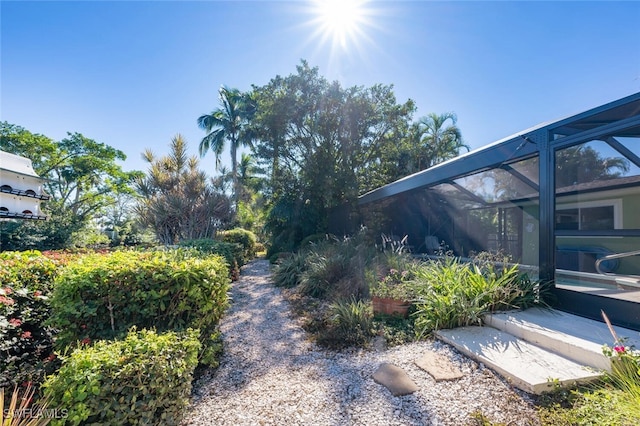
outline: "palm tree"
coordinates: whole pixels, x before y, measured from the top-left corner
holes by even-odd
[[[457,126],[457,117],[455,113],[447,113],[441,114],[431,113],[420,119],[417,125],[420,136],[421,143],[429,154],[428,164],[419,164],[419,170],[427,168],[451,158],[457,156],[462,148],[469,150],[469,146],[463,143],[460,129]],[[447,125],[448,120],[452,123]]]
[[[199,144],[199,151],[201,158],[210,150],[216,154],[216,166],[220,167],[220,157],[225,145],[225,141],[229,141],[232,168],[231,173],[234,195],[234,203],[237,209],[239,194],[237,171],[237,151],[240,146],[248,146],[251,142],[250,134],[246,131],[248,121],[255,109],[254,105],[249,95],[241,93],[238,89],[231,89],[223,85],[219,91],[219,96],[221,107],[208,114],[200,116],[197,121],[199,127],[208,133]]]

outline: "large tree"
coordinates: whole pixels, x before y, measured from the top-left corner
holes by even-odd
[[[145,176],[139,178],[135,184],[140,196],[136,211],[141,223],[154,231],[158,240],[164,244],[176,244],[184,240],[202,238],[212,238],[217,230],[227,225],[230,220],[230,203],[227,196],[216,191],[205,173],[200,170],[197,156],[187,157],[187,143],[179,134],[171,140],[169,156],[157,157],[149,149],[144,152],[143,157],[149,164],[149,168]]]
[[[95,218],[100,216],[107,208],[115,203],[117,194],[132,192],[130,184],[138,172],[125,172],[116,162],[126,160],[124,152],[107,145],[88,138],[79,133],[68,133],[68,137],[58,142],[42,135],[34,134],[19,126],[5,122],[0,122],[0,144],[3,150],[32,159],[35,172],[45,179],[44,190],[52,198],[43,204],[43,209],[50,218],[46,223],[24,222],[3,222],[2,249],[17,249],[36,248],[43,249],[68,247],[73,244],[73,234],[81,231]]]
[[[337,82],[330,82],[319,75],[317,68],[311,68],[304,60],[297,68],[297,73],[284,78],[277,77],[263,87],[254,87],[254,97],[257,102],[257,111],[252,124],[258,139],[255,144],[256,156],[268,170],[273,190],[267,224],[276,240],[284,241],[284,248],[313,233],[326,232],[331,209],[346,203],[353,203],[361,191],[363,181],[367,179],[369,169],[378,163],[382,152],[394,144],[393,137],[406,127],[414,108],[411,101],[398,105],[391,86],[377,85],[369,88],[359,87],[344,88]]]
[[[233,184],[235,207],[240,198],[237,175],[237,152],[240,147],[250,145],[251,139],[247,131],[248,121],[253,113],[255,108],[249,95],[241,92],[237,89],[232,89],[224,86],[219,89],[220,107],[207,114],[200,116],[197,121],[199,127],[208,133],[201,141],[199,145],[199,151],[201,158],[209,151],[215,152],[217,165],[220,165],[220,156],[224,149],[226,140],[228,140],[231,159],[231,176]]]

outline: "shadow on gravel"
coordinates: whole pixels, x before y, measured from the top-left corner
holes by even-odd
[[[376,418],[392,419],[398,424],[429,424],[429,401],[417,394],[400,397],[395,397],[379,384],[373,382],[372,375],[380,363],[374,356],[353,351],[335,352],[322,349],[307,340],[306,332],[296,324],[288,302],[284,299],[279,289],[270,283],[270,266],[267,260],[255,260],[242,268],[240,279],[232,284],[232,304],[221,322],[224,344],[224,352],[219,368],[214,372],[195,381],[194,396],[198,405],[200,397],[231,398],[255,387],[263,388],[264,398],[270,398],[285,411],[299,403],[305,415],[313,414],[318,424],[364,424],[374,411]],[[307,412],[316,409],[317,413]],[[312,403],[305,402],[308,397]]]

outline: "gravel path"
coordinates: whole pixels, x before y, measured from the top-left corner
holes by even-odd
[[[327,351],[308,341],[304,330],[297,325],[281,292],[270,284],[270,264],[264,260],[255,260],[243,268],[241,278],[232,285],[232,306],[221,322],[225,350],[220,366],[211,377],[202,378],[195,384],[195,395],[183,425],[457,425],[475,424],[471,413],[480,412],[491,421],[511,425],[538,425],[535,409],[525,395],[514,390],[488,369],[461,355],[449,346],[437,341],[423,341],[379,351],[358,350],[343,352]],[[405,370],[420,389],[411,395],[395,397],[385,388],[372,380],[372,374],[382,362],[391,363]],[[429,374],[413,364],[426,350],[434,350],[453,361],[465,374],[461,380],[436,383]]]

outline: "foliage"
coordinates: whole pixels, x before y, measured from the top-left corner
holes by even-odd
[[[56,357],[53,353],[53,331],[44,324],[50,314],[50,308],[48,298],[42,291],[9,285],[0,287],[0,388],[9,388],[25,382],[41,383],[46,375],[52,373],[58,365]]]
[[[311,246],[305,252],[305,262],[304,269],[300,275],[298,291],[310,296],[332,300],[347,299],[353,296],[359,299],[369,297],[369,288],[364,276],[365,267],[372,258],[373,250],[366,241],[363,234],[359,234],[353,237],[340,240],[335,239]]]
[[[319,339],[319,343],[332,346],[361,345],[369,341],[373,334],[373,316],[370,304],[362,300],[356,300],[353,296],[346,300],[338,300],[332,303],[329,308],[329,327],[322,332]]]
[[[0,387],[0,425],[5,426],[46,426],[50,421],[50,417],[46,415],[56,415],[63,416],[68,413],[64,410],[60,410],[60,413],[50,413],[47,408],[48,404],[45,400],[32,404],[35,390],[30,382],[20,397],[21,389],[16,386],[8,401],[8,405],[5,404],[5,391],[3,387]]]
[[[56,342],[57,347],[65,347],[75,343],[88,344],[99,339],[111,339],[123,337],[130,327],[155,328],[162,332],[169,330],[181,331],[187,328],[200,329],[203,344],[214,334],[217,325],[228,303],[229,275],[225,262],[218,256],[203,257],[183,249],[163,252],[145,252],[123,251],[102,255],[87,255],[69,264],[57,278],[51,301],[53,311],[50,323],[60,330]]]
[[[542,304],[538,283],[531,282],[526,276],[521,276],[516,266],[499,268],[489,262],[481,265],[469,263],[462,263],[454,258],[447,259],[427,262],[416,270],[416,287],[418,295],[416,302],[416,329],[420,335],[428,334],[437,329],[465,326],[474,324],[481,325],[483,316],[493,311],[528,307]]]
[[[629,161],[622,156],[616,157],[604,157],[598,151],[588,144],[582,144],[557,151],[556,162],[556,186],[559,188],[570,187],[578,183],[585,183],[595,181],[599,181],[621,177],[630,170]]]
[[[282,258],[274,273],[275,285],[283,287],[296,287],[297,291],[305,295],[332,300],[349,299],[352,295],[357,299],[368,298],[369,290],[364,271],[374,255],[375,250],[367,240],[364,232],[360,232],[354,236],[342,239],[325,235],[325,240],[317,243],[311,243],[305,248],[290,256]]]
[[[282,259],[278,265],[275,268],[272,278],[275,286],[280,287],[289,288],[297,286],[300,282],[301,277],[306,268],[306,256],[303,252],[298,252]]]
[[[45,256],[40,251],[30,251],[16,252],[12,251],[0,252],[0,282],[4,285],[10,285],[14,288],[19,288],[26,287],[31,290],[38,290],[42,292],[47,293],[51,290],[53,281],[58,273],[58,264],[53,260]]]
[[[562,390],[543,395],[539,416],[543,425],[595,425],[616,426],[621,425],[628,426],[640,424],[640,352],[626,343],[627,339],[618,337],[609,320],[608,316],[602,311],[603,319],[608,326],[614,342],[613,346],[603,345],[603,353],[611,359],[611,371],[606,373],[604,382],[570,391]]]
[[[112,205],[117,194],[131,192],[130,183],[140,172],[124,172],[116,162],[127,158],[123,152],[107,145],[88,138],[79,133],[68,133],[68,137],[56,142],[42,135],[33,134],[22,127],[0,121],[0,146],[8,152],[30,158],[37,174],[47,179],[44,184],[45,192],[51,196],[50,200],[43,204],[43,209],[50,218],[47,222],[19,221],[3,222],[0,228],[0,249],[5,250],[20,250],[32,248],[51,249],[68,247],[73,244],[73,235],[80,231],[94,218],[100,215],[108,206]]]
[[[390,251],[377,255],[371,266],[365,273],[369,287],[370,294],[377,297],[388,298],[405,301],[411,301],[416,297],[415,282],[415,272],[419,265],[408,254]]]
[[[362,190],[361,180],[366,179],[369,168],[378,163],[382,151],[393,145],[401,129],[405,128],[414,108],[412,100],[399,105],[390,86],[376,85],[369,88],[358,87],[344,88],[337,82],[330,82],[320,76],[317,68],[312,68],[303,60],[295,74],[285,77],[277,76],[264,86],[252,88],[257,107],[251,123],[253,131],[257,138],[254,147],[255,156],[268,174],[271,188],[269,208],[265,225],[272,236],[273,252],[293,251],[301,240],[308,235],[327,232],[329,211],[335,207],[354,202]]]
[[[256,237],[253,232],[239,228],[223,231],[218,233],[218,238],[222,241],[228,243],[237,244],[241,246],[243,250],[243,259],[242,264],[254,258],[256,253]]]
[[[605,321],[608,326],[614,340],[614,344],[611,348],[607,345],[603,345],[603,353],[611,359],[611,372],[607,374],[608,381],[615,388],[623,392],[619,406],[623,407],[625,412],[633,416],[636,420],[640,421],[640,350],[638,350],[632,345],[628,345],[626,336],[622,338],[618,337],[608,317],[603,310],[602,315]]]
[[[213,254],[218,254],[224,258],[229,268],[230,276],[236,280],[240,273],[239,268],[242,264],[244,258],[242,246],[238,244],[220,241],[208,238],[201,238],[203,239],[185,240],[180,243],[180,247],[194,248],[204,253]]]
[[[190,394],[193,371],[198,362],[197,357],[200,347],[197,331],[189,329],[183,333],[167,332],[161,335],[153,331],[131,329],[123,341],[98,341],[95,345],[76,349],[65,361],[58,373],[48,379],[44,386],[46,395],[54,406],[65,407],[68,411],[68,418],[52,420],[53,425],[99,424],[104,425],[149,424],[178,425],[181,421]]]
[[[348,276],[350,272],[350,258],[337,250],[324,252],[320,251],[312,251],[307,255],[306,262],[306,269],[302,274],[300,280],[300,291],[304,294],[314,297],[322,298],[326,296],[334,284]]]
[[[225,141],[229,141],[232,167],[231,173],[234,195],[234,205],[237,209],[241,191],[238,178],[237,149],[242,146],[250,145],[251,136],[248,130],[248,121],[255,111],[255,105],[250,95],[241,92],[237,89],[232,89],[224,86],[219,89],[219,99],[221,107],[208,114],[200,116],[197,121],[199,127],[208,133],[199,144],[200,157],[204,156],[209,149],[215,153],[218,166],[220,162],[219,158],[224,148]]]
[[[137,179],[135,185],[140,197],[134,210],[141,224],[154,231],[158,240],[163,244],[171,245],[187,239],[212,238],[217,230],[227,225],[231,218],[230,202],[224,194],[216,191],[208,181],[206,174],[198,169],[199,163],[195,156],[187,157],[187,144],[181,136],[173,137],[170,147],[171,151],[169,155],[157,159],[151,150],[145,150],[144,158],[150,165],[146,175]]]
[[[408,319],[397,315],[375,314],[373,321],[373,326],[380,336],[384,338],[388,347],[396,346],[412,342],[416,339],[416,334],[413,320],[410,315]]]
[[[640,420],[637,411],[637,406],[630,406],[623,401],[627,398],[624,392],[616,389],[597,387],[583,388],[569,391],[560,398],[556,397],[543,396],[538,413],[542,425],[549,426],[572,426],[577,425],[608,426],[633,426],[639,424]]]
[[[134,208],[137,202],[134,194],[117,194],[113,205],[109,206],[101,217],[99,224],[104,234],[108,236],[110,247],[125,246],[156,245],[155,236],[150,238],[150,233],[142,228],[134,215]]]

